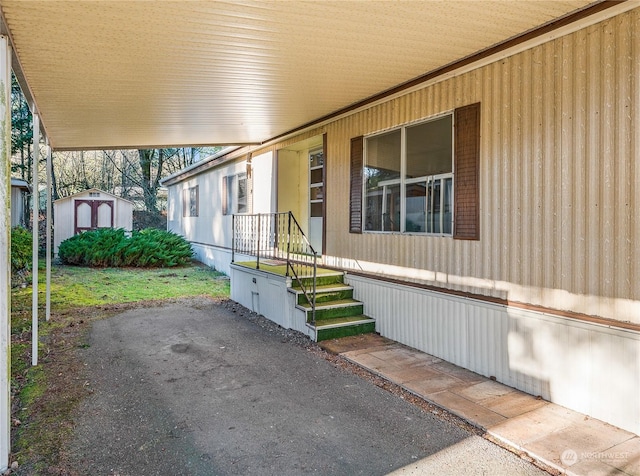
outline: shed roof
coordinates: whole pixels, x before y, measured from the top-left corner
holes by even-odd
[[[261,143],[336,113],[389,90],[482,52],[491,52],[517,38],[525,40],[532,30],[565,24],[577,18],[638,5],[582,0],[494,1],[369,1],[339,0],[317,1],[178,1],[0,0],[2,30],[10,36],[14,49],[14,68],[29,101],[34,103],[53,149],[145,148],[184,145],[237,145]]]
[[[30,186],[27,181],[20,179],[12,177],[11,178],[11,187],[23,188],[24,189],[30,190]]]
[[[66,197],[64,197],[54,201],[54,203],[57,203],[69,200],[75,198],[77,198],[82,195],[86,195],[90,193],[96,192],[102,194],[107,195],[117,200],[125,201],[133,204],[133,202],[127,199],[117,196],[105,191],[95,188],[91,188]]]

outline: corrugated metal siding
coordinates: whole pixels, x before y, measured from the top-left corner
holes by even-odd
[[[354,297],[364,302],[366,314],[376,319],[377,331],[385,336],[486,376],[494,376],[498,381],[636,433],[640,433],[640,364],[640,333],[611,329],[604,326],[517,309],[389,283],[349,274],[346,279],[354,288]]]
[[[555,308],[640,322],[640,258],[637,246],[640,235],[640,222],[637,211],[640,204],[640,60],[640,10],[635,10],[486,66],[379,105],[328,125],[327,173],[332,192],[327,198],[327,262],[337,264],[347,257],[362,263],[382,263],[435,275],[436,285]],[[480,242],[459,241],[444,237],[348,233],[349,139],[435,115],[479,100],[482,108],[480,192]],[[418,275],[414,280],[431,281]]]

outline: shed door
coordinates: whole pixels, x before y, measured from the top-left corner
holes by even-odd
[[[74,235],[88,230],[100,228],[112,228],[114,225],[114,202],[111,200],[75,200],[74,211],[74,221],[75,225],[74,230]]]

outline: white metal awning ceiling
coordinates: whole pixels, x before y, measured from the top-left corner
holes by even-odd
[[[23,85],[27,84],[51,145],[56,149],[81,149],[260,143],[422,75],[595,3],[583,0],[493,1],[163,1],[100,1],[0,0],[4,25],[12,39]]]

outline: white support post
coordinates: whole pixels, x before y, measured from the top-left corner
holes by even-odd
[[[46,149],[47,153],[46,172],[47,176],[46,191],[46,274],[46,321],[49,321],[51,312],[51,273],[52,241],[51,230],[52,232],[52,225],[51,221],[52,217],[52,153],[51,148],[48,142],[48,138],[46,138]]]
[[[10,262],[11,239],[10,166],[11,144],[11,54],[8,37],[0,35],[0,204],[1,208],[0,213],[0,382],[0,471],[5,471],[9,465],[10,443],[10,420],[11,342],[10,323],[11,319],[10,284],[11,279]]]
[[[35,107],[33,107],[33,143],[32,166],[32,231],[33,235],[32,252],[32,365],[36,366],[38,362],[38,264],[39,232],[38,234],[39,220],[38,165],[39,159],[39,135],[40,129],[39,116],[35,111]]]

